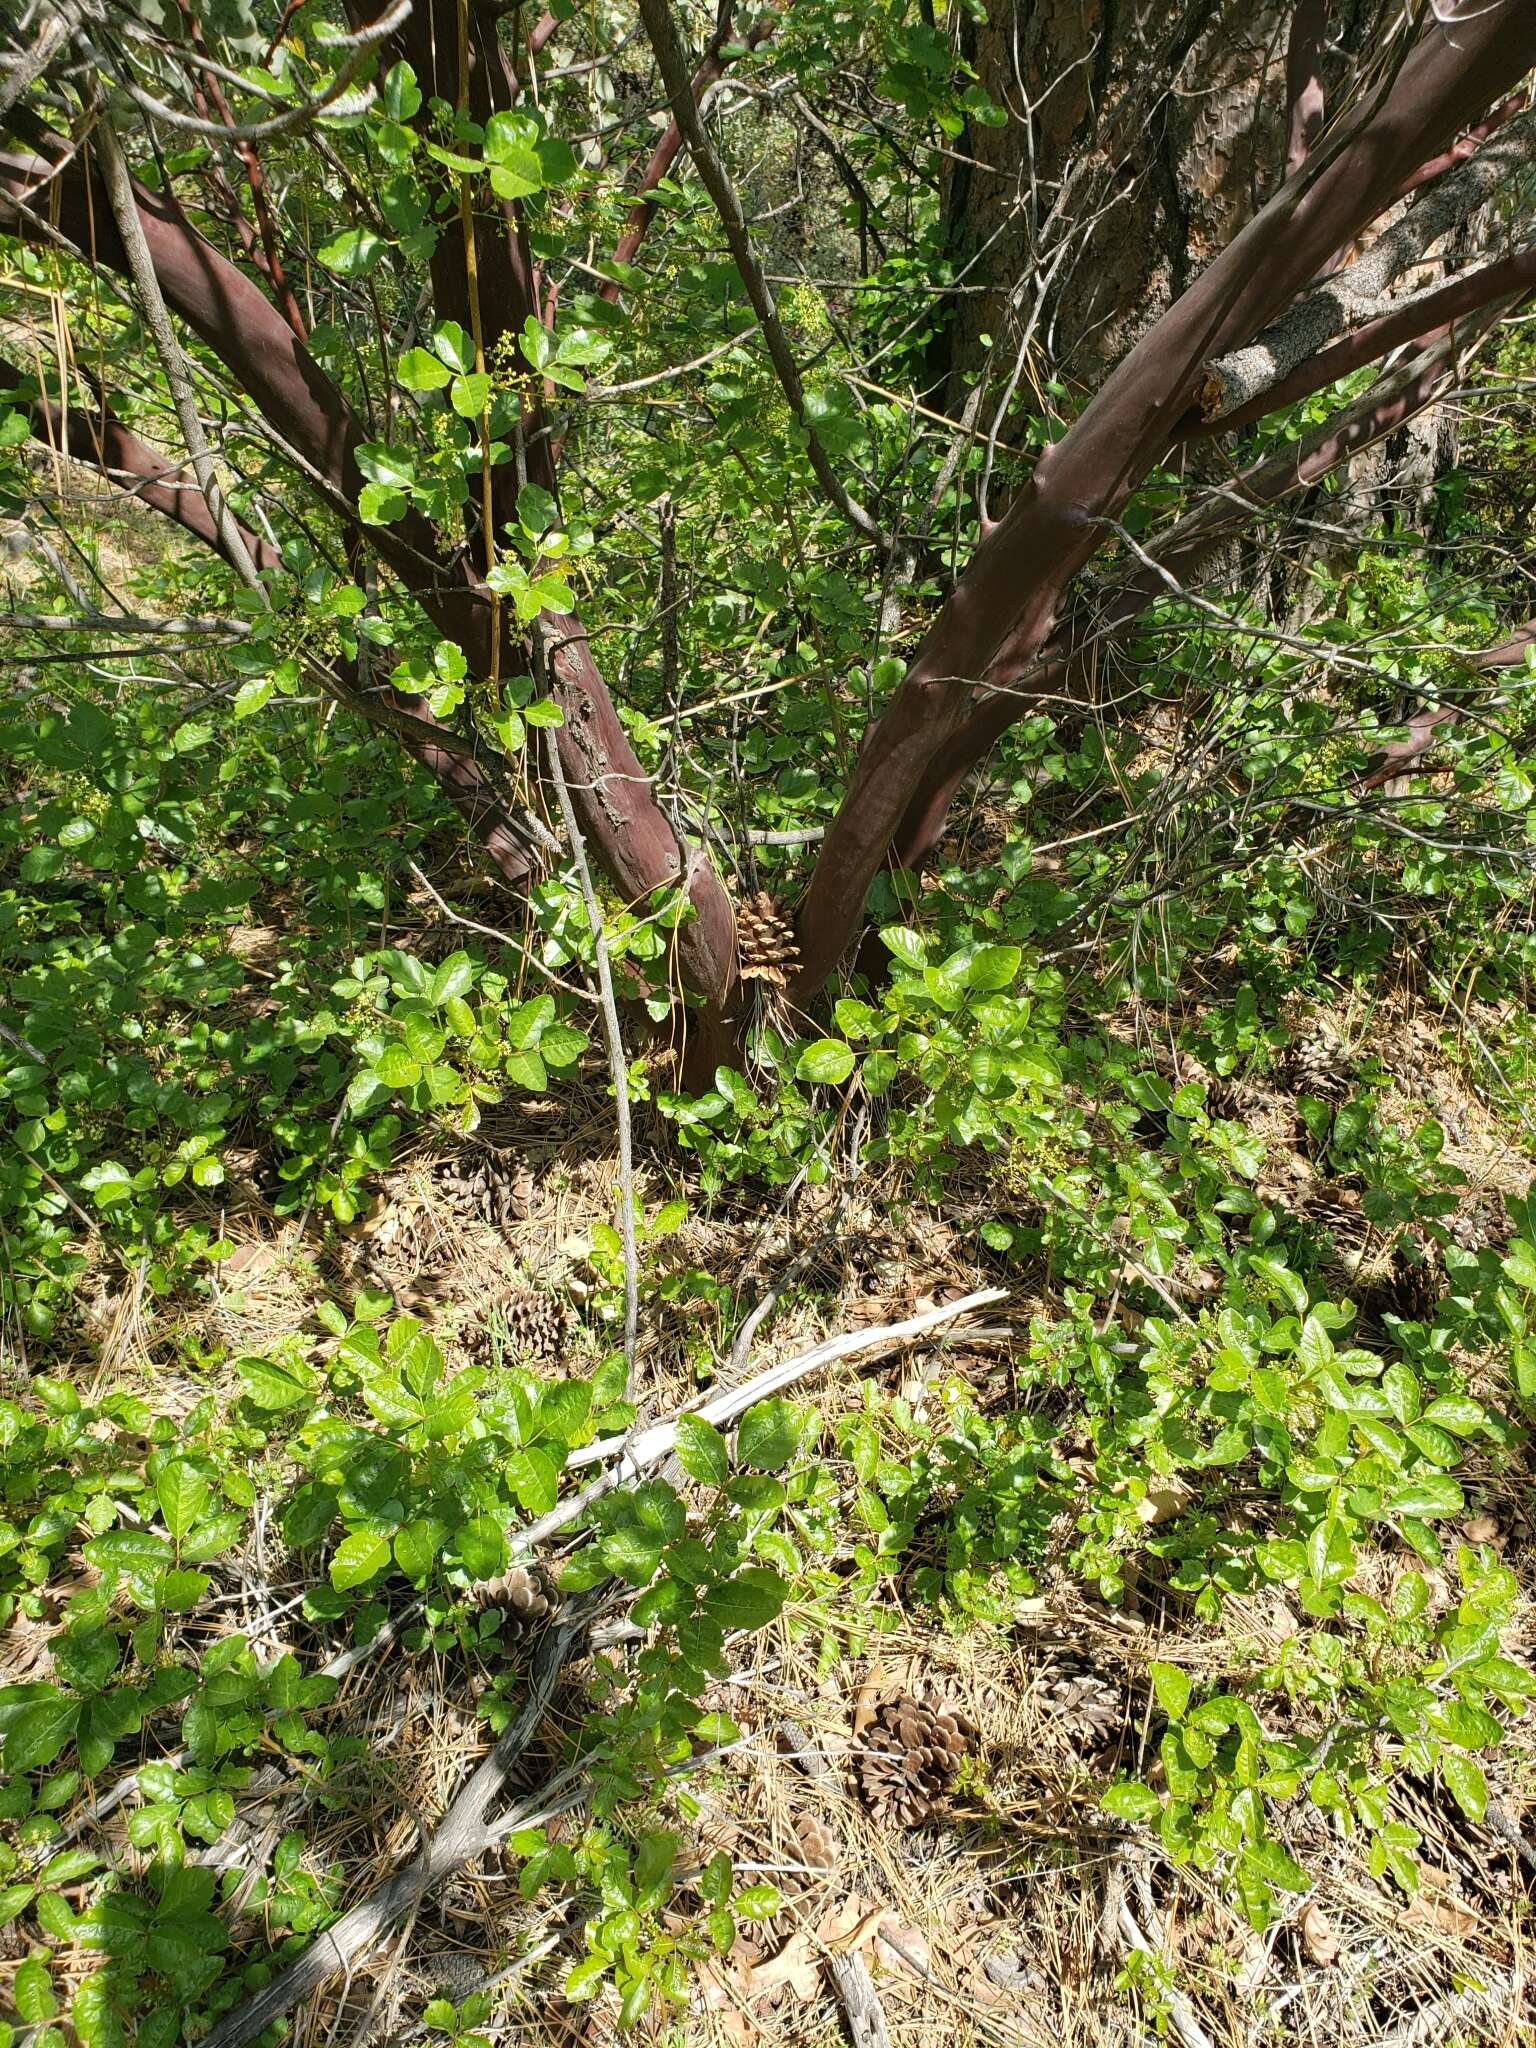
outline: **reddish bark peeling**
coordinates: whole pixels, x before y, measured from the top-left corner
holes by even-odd
[[[922,644],[888,710],[867,737],[846,796],[826,839],[800,916],[801,969],[793,994],[804,1005],[828,978],[861,920],[867,891],[934,762],[968,718],[971,687],[986,677],[1004,648],[1021,674],[1047,644],[1070,581],[1108,538],[1108,526],[1167,449],[1191,403],[1200,363],[1258,332],[1383,210],[1413,168],[1475,119],[1536,60],[1536,12],[1514,0],[1488,5],[1430,22],[1383,99],[1342,124],[1122,361],[1062,440],[1047,450],[1005,518],[986,535]]]

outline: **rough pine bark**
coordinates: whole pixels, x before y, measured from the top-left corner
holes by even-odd
[[[965,25],[966,54],[992,100],[1008,114],[1006,126],[971,120],[945,165],[943,192],[945,243],[963,289],[931,356],[930,371],[953,417],[980,376],[1006,381],[1027,334],[1033,372],[1085,390],[1144,333],[1262,205],[1286,175],[1291,136],[1287,61],[1296,6],[1289,0],[991,0],[984,23]],[[1325,101],[1362,57],[1372,54],[1395,12],[1389,0],[1338,0],[1330,7],[1317,70]]]

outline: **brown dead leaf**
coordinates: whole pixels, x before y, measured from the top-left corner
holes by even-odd
[[[728,1966],[711,1961],[700,1966],[694,1978],[694,1994],[702,2010],[716,2011],[731,2006],[736,1996],[736,1989]]]
[[[1160,1485],[1149,1487],[1146,1493],[1136,1504],[1136,1516],[1146,1526],[1156,1526],[1175,1518],[1183,1512],[1193,1497],[1192,1489],[1176,1477],[1171,1477]]]
[[[884,1684],[884,1670],[878,1660],[872,1667],[854,1702],[852,1717],[852,1733],[857,1740],[874,1720]]]
[[[1449,1874],[1432,1866],[1421,1866],[1421,1888],[1408,1903],[1402,1915],[1402,1925],[1424,1928],[1453,1939],[1469,1939],[1481,1929],[1481,1917],[1475,1907],[1462,1897],[1449,1890],[1451,1881]]]
[[[816,1941],[830,1953],[847,1955],[866,1950],[885,1964],[904,1964],[920,1976],[928,1969],[929,1953],[927,1942],[917,1930],[904,1924],[891,1908],[864,1895],[855,1892],[823,1914],[816,1928]]]
[[[754,1967],[747,1978],[747,1995],[754,1999],[783,1985],[799,1999],[807,2002],[816,1998],[820,1989],[820,1963],[812,1941],[806,1933],[800,1932],[792,1936],[778,1955]]]
[[[264,1241],[254,1240],[236,1246],[221,1266],[221,1276],[245,1275],[247,1279],[268,1268],[275,1262],[276,1248]]]
[[[918,1294],[915,1306],[916,1312],[921,1313],[962,1300],[970,1290],[966,1286],[953,1282],[935,1281]]]
[[[1310,1901],[1303,1909],[1298,1922],[1298,1929],[1303,1950],[1308,1960],[1318,1966],[1327,1967],[1336,1963],[1340,1953],[1340,1943],[1331,1923],[1320,1907]]]
[[[1508,1540],[1494,1516],[1484,1513],[1471,1518],[1462,1525],[1462,1533],[1468,1544],[1479,1545],[1488,1544],[1501,1553],[1506,1549]]]
[[[885,1910],[862,1892],[848,1892],[848,1896],[827,1908],[815,1926],[815,1936],[822,1947],[841,1951],[848,1946],[848,1936],[869,1913],[880,1913]]]
[[[829,1906],[818,1921],[815,1932],[817,1941],[833,1953],[851,1953],[873,1938],[876,1927],[888,1909],[860,1892],[850,1894],[840,1902]]]

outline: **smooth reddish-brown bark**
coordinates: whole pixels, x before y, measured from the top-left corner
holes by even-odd
[[[1458,722],[1465,713],[1462,704],[1441,702],[1422,706],[1409,720],[1404,739],[1386,743],[1358,783],[1361,794],[1385,786],[1413,768],[1436,742],[1443,729]],[[1487,674],[1528,666],[1536,646],[1536,619],[1529,620],[1502,642],[1478,655],[1473,664],[1477,671]]]
[[[805,1005],[824,984],[862,919],[866,894],[933,762],[969,716],[970,693],[1007,648],[1016,675],[1026,670],[1047,643],[1071,580],[1104,542],[1132,493],[1167,451],[1191,402],[1201,362],[1256,333],[1381,212],[1416,165],[1478,118],[1536,60],[1536,11],[1516,0],[1478,1],[1476,8],[1430,22],[1383,98],[1344,121],[1117,367],[1062,440],[1048,450],[1004,519],[987,534],[923,642],[886,712],[866,738],[845,798],[822,847],[800,918],[801,967],[792,995]]]
[[[1322,55],[1327,26],[1327,0],[1298,0],[1289,34],[1286,65],[1287,123],[1286,171],[1289,176],[1301,168],[1322,129],[1324,113],[1324,89],[1322,75]]]
[[[1139,567],[1092,609],[1072,618],[1029,668],[1005,647],[986,686],[975,694],[967,720],[934,759],[903,821],[893,851],[898,865],[915,868],[937,843],[960,785],[1011,726],[1041,703],[1064,696],[1080,702],[1090,701],[1096,655],[1127,633],[1159,598],[1192,580],[1215,552],[1275,504],[1312,485],[1431,405],[1454,375],[1456,352],[1449,338],[1437,344],[1309,437],[1252,467],[1178,523],[1160,543],[1152,562]]]
[[[1523,0],[1469,0],[1452,20],[1433,18],[1393,80],[1329,133],[1319,133],[1320,9],[1302,0],[1290,49],[1293,175],[1126,356],[983,540],[932,626],[884,717],[869,731],[799,918],[803,968],[791,997],[803,1007],[815,997],[860,921],[870,880],[890,856],[910,865],[934,843],[957,786],[1004,728],[1043,693],[1084,689],[1092,646],[1129,626],[1165,586],[1161,573],[1140,570],[1090,616],[1059,622],[1077,572],[1111,537],[1126,502],[1187,429],[1195,380],[1206,360],[1258,333],[1411,182],[1497,119],[1486,112],[1536,60],[1536,11]],[[454,551],[414,512],[389,527],[363,527],[356,514],[365,426],[264,291],[195,229],[174,197],[139,189],[135,196],[167,303],[217,356],[346,522],[350,546],[371,549],[482,676],[510,672],[518,649],[483,580],[486,535]],[[632,748],[576,618],[541,621],[561,710],[560,755],[590,850],[626,902],[641,906],[660,888],[682,885],[695,911],[675,932],[675,962],[683,987],[702,1000],[689,1063],[695,1074],[730,1054],[735,994],[735,922],[727,894],[702,852],[682,846]],[[435,312],[480,332],[488,351],[542,311],[521,215],[510,205],[472,215],[473,273],[449,216],[432,258]],[[1245,503],[1219,500],[1182,521],[1165,542],[1164,570],[1183,576],[1270,501],[1310,480],[1425,402],[1446,375],[1446,352],[1363,413],[1357,408],[1303,449],[1245,479]],[[458,0],[420,0],[383,55],[411,63],[425,92],[465,104],[477,121],[518,103],[520,83],[491,6],[470,0],[462,57]],[[0,157],[0,224],[23,236],[47,233],[17,203],[27,194],[90,261],[123,272],[126,260],[86,151],[63,163],[34,123],[34,155]],[[530,866],[463,734],[434,739],[427,707],[389,693],[370,702],[350,677],[359,710],[394,729],[467,814],[509,879],[522,880]],[[173,488],[164,461],[103,412],[90,460],[139,484],[147,501],[218,546],[199,494]],[[1488,267],[1416,309],[1419,320],[1452,320],[1494,292],[1531,288],[1528,253]],[[1396,344],[1391,315],[1301,368],[1321,384]],[[536,392],[522,422],[530,473],[554,489],[554,439]],[[676,160],[679,141],[664,137],[641,179],[629,232],[649,222],[646,196]],[[507,518],[517,473],[510,463],[492,474],[492,522]],[[693,74],[696,94],[719,75],[721,34]],[[383,0],[356,0],[353,20],[376,17]]]
[[[445,635],[462,647],[474,673],[489,674],[495,609],[468,553],[444,554],[430,525],[414,512],[388,527],[356,525],[355,508],[363,481],[356,453],[368,435],[346,400],[260,288],[196,231],[174,200],[138,186],[136,197],[165,301],[223,361],[272,428],[331,489],[339,509],[354,520],[353,538],[376,551]],[[676,957],[684,987],[722,1011],[734,982],[734,918],[729,899],[708,860],[685,854],[658,803],[576,621],[555,618],[546,623],[567,644],[556,662],[556,696],[566,719],[558,741],[582,830],[602,868],[633,904],[659,890],[683,882],[695,913],[677,929]],[[31,228],[18,200],[56,209],[56,225],[89,259],[123,274],[127,260],[101,188],[78,156],[61,167],[43,156],[0,156],[0,224],[25,236]],[[477,251],[487,258],[482,280],[497,332],[520,325],[528,276],[518,268],[519,230],[507,222],[505,232],[477,233]],[[484,802],[484,780],[467,760],[457,751],[429,744],[416,752],[454,801],[494,827],[494,802]],[[461,249],[457,272],[445,262],[443,288],[467,327],[471,310]],[[483,61],[475,70],[488,96],[480,105],[488,112],[510,73]],[[428,40],[414,54],[431,62],[429,10],[421,9],[419,24]],[[439,2],[440,30],[453,22],[456,10]],[[508,651],[498,665],[502,674],[514,673]],[[369,708],[377,722],[388,722],[383,705]],[[527,857],[519,851],[518,877],[528,873]],[[507,875],[509,848],[496,861]]]

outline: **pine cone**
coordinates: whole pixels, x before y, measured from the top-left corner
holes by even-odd
[[[531,1212],[537,1196],[537,1183],[530,1169],[521,1162],[509,1169],[487,1152],[475,1156],[456,1158],[441,1163],[434,1171],[435,1190],[455,1214],[466,1220],[483,1222],[503,1231],[509,1223],[526,1218]]]
[[[391,1277],[370,1264],[364,1271],[364,1278],[369,1286],[392,1297],[397,1310],[429,1314],[447,1299],[453,1285],[449,1275],[423,1271],[404,1277]]]
[[[1248,1101],[1248,1093],[1234,1077],[1212,1073],[1204,1076],[1207,1114],[1215,1121],[1244,1122]]]
[[[823,1871],[834,1871],[841,1862],[839,1837],[826,1822],[811,1814],[799,1814],[795,1821],[795,1832],[803,1862],[812,1869]]]
[[[1338,1103],[1350,1094],[1356,1075],[1356,1066],[1343,1040],[1332,1027],[1319,1018],[1314,1018],[1295,1034],[1284,1061],[1285,1079],[1294,1092],[1307,1095],[1327,1103]]]
[[[1126,1718],[1125,1696],[1116,1681],[1082,1652],[1068,1650],[1056,1654],[1040,1675],[1036,1694],[1053,1715],[1060,1733],[1084,1754],[1092,1754],[1104,1748],[1123,1732]]]
[[[1331,1263],[1342,1273],[1352,1276],[1358,1271],[1371,1237],[1371,1227],[1357,1201],[1344,1190],[1323,1187],[1308,1199],[1305,1212],[1307,1224],[1328,1233],[1334,1255]]]
[[[467,1335],[467,1347],[477,1360],[494,1356],[495,1338],[499,1337],[502,1356],[547,1363],[560,1362],[566,1353],[570,1332],[570,1314],[564,1302],[526,1287],[490,1303],[485,1321],[473,1328]]]
[[[1372,1316],[1390,1315],[1408,1321],[1429,1324],[1434,1322],[1444,1291],[1444,1276],[1438,1261],[1431,1253],[1400,1242],[1361,1292],[1361,1306]]]
[[[1507,1250],[1511,1235],[1511,1224],[1503,1198],[1495,1189],[1485,1189],[1470,1195],[1462,1209],[1448,1221],[1449,1234],[1459,1249],[1474,1253],[1489,1247],[1502,1253]]]
[[[933,1708],[906,1694],[879,1707],[863,1738],[863,1748],[855,1767],[857,1790],[874,1819],[912,1828],[928,1820],[942,1803],[971,1744],[971,1728],[955,1708],[946,1705]]]
[[[559,1604],[559,1594],[553,1578],[542,1565],[516,1563],[499,1576],[476,1585],[472,1594],[473,1602],[480,1608],[496,1607],[502,1610],[504,1628],[510,1634],[530,1633],[538,1629],[552,1616]]]
[[[799,951],[792,926],[771,894],[760,890],[748,901],[738,906],[736,916],[739,974],[743,981],[754,979],[782,988],[799,961]]]

